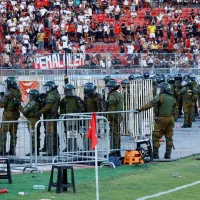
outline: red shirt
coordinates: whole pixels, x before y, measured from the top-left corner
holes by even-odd
[[[120,34],[121,30],[121,26],[118,24],[116,25],[115,26],[115,34]]]
[[[13,10],[13,8],[12,4],[9,3],[8,2],[6,6],[7,10]]]
[[[42,2],[41,1],[37,1],[36,4],[36,5],[39,10],[42,6]]]
[[[101,14],[100,14],[97,16],[98,20],[99,23],[103,23],[104,21],[104,16]]]
[[[43,4],[45,7],[49,7],[49,0],[43,0]]]
[[[190,40],[188,39],[186,39],[186,43],[185,44],[186,48],[190,48]]]
[[[173,45],[173,43],[169,43],[168,48],[168,50],[173,50],[174,43]]]
[[[76,30],[76,29],[73,23],[72,23],[70,24],[69,25],[68,32],[75,32]]]

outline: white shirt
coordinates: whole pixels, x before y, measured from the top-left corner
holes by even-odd
[[[80,49],[84,54],[85,52],[85,45],[81,45],[80,48]]]
[[[6,51],[9,52],[10,52],[11,46],[10,44],[6,44]]]
[[[54,2],[54,5],[60,5],[60,0],[56,0],[56,2]]]
[[[109,5],[109,7],[108,7],[110,11],[113,11],[114,10],[114,6],[113,5]]]
[[[27,48],[24,46],[22,46],[22,54],[26,54],[27,52]]]
[[[134,50],[134,46],[133,45],[129,45],[127,46],[128,52],[126,53],[131,54],[132,54]]]
[[[45,14],[47,10],[45,8],[41,8],[43,9],[40,9],[41,16],[45,16],[43,15]]]
[[[30,39],[29,35],[25,34],[24,33],[23,38],[24,44],[28,44]]]
[[[83,27],[84,33],[88,33],[89,29],[89,27],[86,23]]]
[[[10,30],[11,32],[15,32],[16,30],[16,23],[14,22],[10,22],[12,23],[9,23]],[[13,26],[13,27],[12,28],[12,26]]]
[[[32,5],[28,5],[28,12],[29,14],[35,10],[35,7]]]
[[[17,27],[20,33],[22,33],[24,30],[24,25],[23,24],[19,24]]]
[[[73,0],[69,0],[68,2],[68,6],[73,6],[73,2],[74,4]]]
[[[83,26],[80,24],[78,24],[77,28],[77,32],[80,33],[82,33],[83,29]]]
[[[10,35],[6,35],[5,37],[7,41],[8,39],[8,41],[11,40],[11,36]]]
[[[104,25],[104,32],[107,32],[108,34],[108,26],[106,25]]]
[[[84,22],[85,16],[81,15],[79,15],[78,18],[79,21]]]
[[[11,5],[14,6],[17,4],[17,1],[11,1]]]
[[[38,29],[39,33],[41,30],[42,29],[44,28],[44,25],[43,24],[39,24]]]

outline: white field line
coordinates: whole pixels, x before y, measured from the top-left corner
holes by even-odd
[[[200,181],[195,181],[197,182],[194,182],[190,184],[184,185],[179,187],[173,188],[175,189],[171,189],[169,190],[164,192],[160,192],[156,194],[148,196],[142,197],[135,200],[143,200],[150,199],[151,198],[160,196],[166,194],[178,191],[179,190],[190,187],[195,185],[200,184]]]

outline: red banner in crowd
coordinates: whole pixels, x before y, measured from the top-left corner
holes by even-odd
[[[52,54],[48,55],[40,55],[36,57],[34,62],[35,64],[35,69],[63,69],[67,67],[72,67],[74,68],[79,67],[84,65],[85,58],[85,54]]]
[[[19,87],[22,94],[22,102],[28,102],[27,95],[29,91],[29,90],[34,89],[38,89],[38,82],[36,81],[19,81]]]

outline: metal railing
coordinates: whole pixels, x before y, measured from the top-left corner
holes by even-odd
[[[151,52],[147,54],[145,53],[138,53],[128,54],[101,52],[99,53],[90,53],[82,54],[84,53],[74,54],[58,54],[60,53],[48,54],[49,53],[43,54],[37,53],[33,55],[29,55],[9,54],[11,55],[1,54],[0,57],[0,74],[4,76],[13,75],[58,75],[65,74],[67,69],[68,75],[80,74],[78,75],[91,74],[98,74],[137,73],[142,73],[148,71],[152,73],[162,72],[161,73],[184,72],[188,70],[191,70],[198,74],[198,68],[200,68],[200,54],[193,54],[189,53],[185,54],[177,53],[165,53]]]

